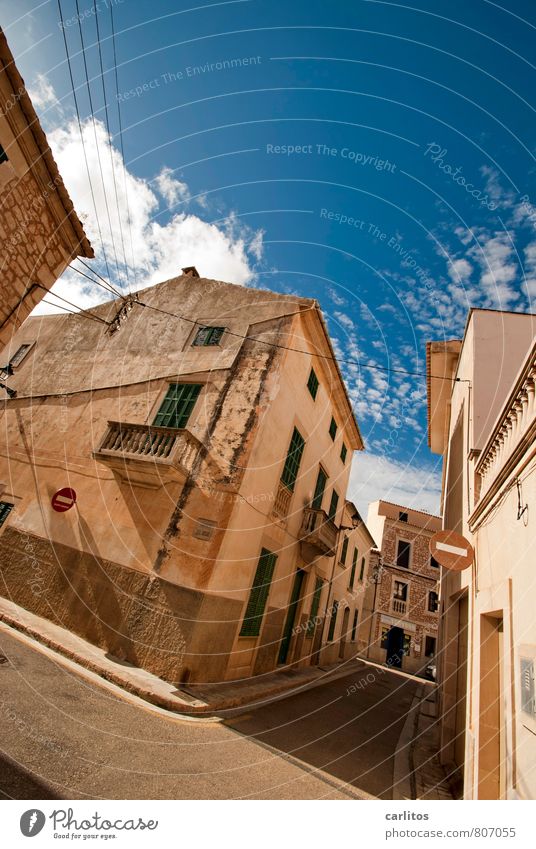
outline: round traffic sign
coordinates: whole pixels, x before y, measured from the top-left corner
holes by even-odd
[[[57,512],[64,512],[70,509],[75,504],[77,496],[75,490],[69,487],[65,487],[57,491],[53,496],[51,500],[52,508]]]
[[[456,532],[448,530],[443,530],[433,535],[430,540],[429,545],[430,553],[439,564],[448,570],[457,571],[461,571],[471,566],[474,561],[474,550],[470,542],[462,535]]]

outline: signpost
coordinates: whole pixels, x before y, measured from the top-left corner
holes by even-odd
[[[76,502],[76,493],[74,489],[66,487],[57,491],[53,496],[51,500],[52,508],[57,512],[65,512],[73,507]]]
[[[453,531],[448,530],[444,530],[436,533],[430,540],[429,545],[430,552],[436,561],[447,570],[456,571],[461,571],[471,566],[474,561],[474,550],[470,542],[462,535]]]

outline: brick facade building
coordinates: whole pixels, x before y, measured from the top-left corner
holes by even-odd
[[[370,505],[367,524],[381,551],[381,567],[377,583],[372,582],[368,589],[372,618],[367,656],[374,660],[389,663],[411,673],[422,673],[437,651],[439,608],[439,569],[429,554],[429,539],[441,526],[441,518],[384,501],[379,501]]]

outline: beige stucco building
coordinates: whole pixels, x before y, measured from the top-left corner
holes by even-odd
[[[535,381],[536,372],[535,347],[536,315],[473,309],[469,315],[463,339],[427,344],[429,421],[429,443],[433,451],[444,455],[443,496],[444,527],[462,533],[475,547],[475,565],[461,572],[442,572],[440,692],[442,717],[442,756],[445,763],[453,763],[464,778],[464,797],[486,799],[511,798],[536,799],[536,712],[534,696],[534,677],[536,658],[536,624],[533,611],[535,524],[534,438],[536,431]]]
[[[423,673],[426,667],[433,662],[436,654],[438,634],[439,569],[429,552],[429,539],[441,526],[440,517],[381,500],[369,505],[367,525],[377,543],[380,554],[380,567],[367,589],[367,608],[370,612],[369,633],[366,656],[373,660],[391,665],[413,674]]]
[[[40,124],[3,33],[0,27],[0,321],[0,346],[8,345],[14,332],[50,289],[72,260],[78,256],[92,258],[93,253],[62,180]],[[8,352],[8,359],[17,352],[12,346]]]
[[[113,653],[173,681],[214,681],[260,675],[285,664],[318,662],[327,635],[324,615],[343,516],[352,454],[364,447],[318,305],[313,301],[199,278],[194,268],[180,276],[141,292],[117,333],[94,318],[112,322],[122,303],[110,302],[78,315],[31,317],[15,335],[14,344],[30,346],[13,379],[18,398],[6,401],[1,414],[2,438],[0,480],[4,481],[3,503],[12,507],[0,531],[0,566],[7,595],[22,606],[50,618]],[[63,486],[76,490],[76,506],[64,513],[53,512],[50,497]]]

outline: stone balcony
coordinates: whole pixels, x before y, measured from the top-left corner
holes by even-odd
[[[331,557],[335,555],[337,545],[338,533],[338,529],[334,522],[329,517],[325,511],[311,508],[305,508],[304,513],[303,520],[299,535],[301,542],[314,550],[317,556],[321,555]]]
[[[93,452],[93,458],[109,466],[125,483],[148,488],[157,488],[169,480],[184,481],[191,470],[201,444],[197,438],[187,429],[176,429],[151,425],[109,421],[107,431],[99,448]]]
[[[405,615],[407,607],[407,603],[405,600],[397,599],[393,599],[391,607],[392,612],[399,615]]]

